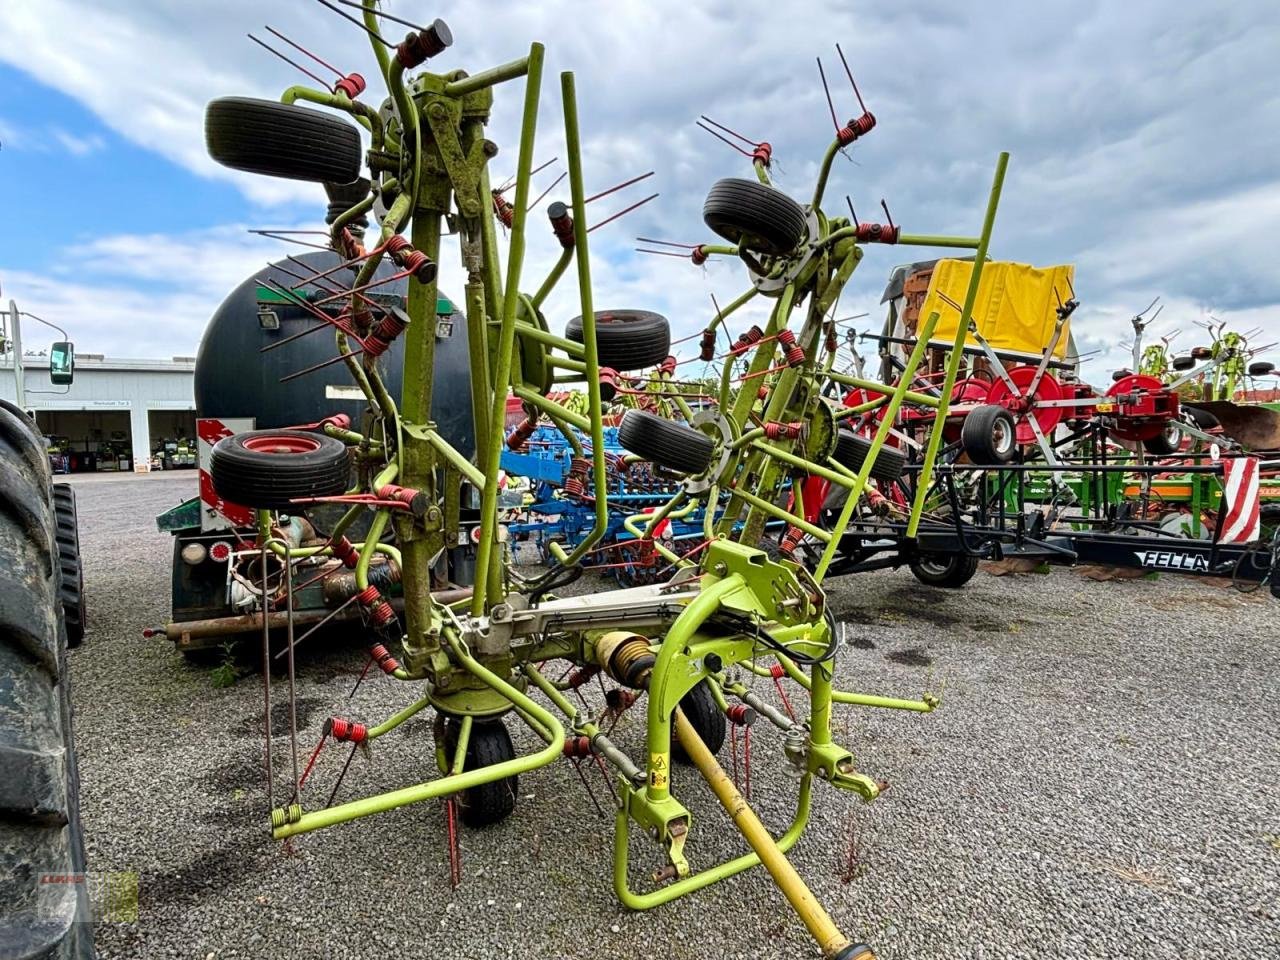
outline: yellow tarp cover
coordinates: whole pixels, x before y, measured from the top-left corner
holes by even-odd
[[[974,316],[979,332],[995,350],[1041,354],[1052,338],[1058,304],[1069,299],[1074,277],[1074,265],[1060,265],[1043,268],[1012,262],[988,261],[982,270]],[[920,314],[922,320],[936,310],[941,317],[930,342],[953,342],[974,263],[970,261],[943,259],[936,264]],[[1065,356],[1070,331],[1068,320],[1053,354],[1059,359]],[[970,334],[965,336],[968,345],[977,345]],[[958,306],[953,306],[943,299],[944,295]]]

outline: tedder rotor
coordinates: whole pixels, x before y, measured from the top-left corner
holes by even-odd
[[[450,29],[439,19],[393,44],[385,39],[375,0],[366,0],[356,22],[369,36],[388,98],[377,106],[360,100],[366,84],[357,73],[340,78],[331,91],[294,86],[277,102],[240,98],[215,99],[206,109],[207,142],[213,159],[235,169],[344,186],[327,239],[355,279],[329,302],[304,301],[320,328],[332,328],[341,362],[368,404],[362,424],[320,420],[306,429],[253,431],[225,438],[214,448],[211,473],[219,496],[256,509],[264,662],[270,655],[267,610],[285,611],[290,690],[294,677],[292,594],[313,569],[353,575],[374,661],[392,679],[417,686],[419,699],[375,725],[332,718],[325,736],[354,745],[375,740],[422,711],[433,711],[439,778],[346,802],[307,802],[293,743],[293,787],[278,804],[268,745],[271,834],[278,840],[435,798],[458,798],[465,823],[495,822],[515,809],[514,779],[565,757],[595,756],[613,771],[617,792],[614,886],[628,908],[650,909],[762,863],[829,958],[871,957],[871,949],[846,938],[785,857],[807,823],[815,778],[873,801],[882,789],[832,737],[832,703],[930,712],[937,699],[904,700],[839,691],[832,684],[839,642],[821,583],[901,405],[939,315],[927,317],[898,387],[881,398],[887,413],[872,437],[838,458],[841,419],[853,413],[821,395],[836,350],[828,314],[871,242],[970,249],[976,258],[918,488],[927,489],[994,220],[1008,155],[1000,155],[981,230],[973,237],[924,236],[830,212],[823,204],[834,158],[876,125],[868,110],[836,129],[811,196],[802,204],[771,185],[769,144],[751,150],[753,178],[717,181],[706,198],[704,220],[725,242],[703,250],[741,259],[751,287],[712,319],[703,334],[702,359],[713,359],[717,334],[734,311],[757,296],[772,303],[767,324],[743,330],[722,362],[714,396],[688,396],[667,372],[673,419],[629,409],[618,431],[623,447],[681,477],[669,500],[627,519],[627,530],[663,554],[672,572],[649,586],[558,598],[609,524],[602,392],[618,372],[663,365],[671,349],[666,319],[643,310],[597,311],[593,302],[575,79],[569,71],[560,76],[570,201],[548,205],[549,235],[562,254],[531,294],[524,271],[544,50],[538,42],[520,59],[478,73],[414,71],[452,45]],[[568,479],[593,495],[593,529],[569,549],[552,542],[547,569],[529,578],[506,562],[499,475],[509,395],[519,399],[528,418],[557,426],[577,452]],[[445,224],[461,248],[475,455],[461,453],[431,418],[439,256]],[[751,712],[778,728],[784,755],[800,778],[791,828],[775,839],[715,759],[728,718]],[[671,789],[672,750],[698,767],[752,850],[719,864],[694,864],[691,813]],[[542,665],[558,658],[647,699],[644,753],[633,759],[589,712],[571,703],[572,679],[553,680]],[[513,196],[492,188],[488,163],[499,150],[485,135],[497,87],[522,78],[525,90]],[[817,527],[782,493],[813,474],[849,491],[833,527]],[[757,548],[764,525],[778,522],[820,540],[826,550],[812,569]],[[439,592],[467,510],[476,510],[474,583],[467,596]],[[347,505],[320,543],[300,544],[282,534],[279,514],[298,515],[319,502]],[[747,670],[807,689],[809,712],[794,719],[755,694],[740,678]],[[629,834],[637,826],[666,856],[653,889],[635,891],[628,870]],[[552,333],[541,307],[572,265],[581,309],[562,335]],[[681,557],[653,539],[664,520],[702,510],[704,541]],[[378,358],[397,337],[404,337],[403,390],[394,398],[385,386]],[[518,757],[503,720],[524,723],[543,745]],[[378,297],[376,275],[408,280],[404,306]],[[584,383],[586,412],[555,400],[553,383]],[[385,595],[397,580],[405,596],[403,625]],[[372,212],[379,230],[366,247],[357,226]],[[505,270],[500,266],[498,222],[508,229]]]

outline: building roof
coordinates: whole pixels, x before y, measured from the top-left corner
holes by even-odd
[[[75,360],[75,367],[78,372],[87,372],[91,370],[176,373],[186,372],[194,373],[195,357],[149,358],[112,358],[97,354],[76,353]],[[46,369],[49,363],[48,356],[28,356],[23,357],[23,369]],[[3,362],[0,367],[12,369],[12,360]]]

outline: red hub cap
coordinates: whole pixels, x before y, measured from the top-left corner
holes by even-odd
[[[319,449],[320,444],[317,439],[302,436],[288,435],[260,435],[246,439],[243,443],[245,449],[253,452],[277,455],[293,455],[311,452]]]

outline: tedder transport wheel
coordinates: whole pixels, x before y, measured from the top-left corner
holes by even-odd
[[[63,608],[69,647],[79,647],[84,637],[86,620],[83,575],[78,534],[78,516],[74,489],[68,484],[54,484],[53,489],[53,502],[56,526],[56,538],[60,568],[60,597]]]
[[[319,433],[291,430],[261,430],[241,433],[219,440],[211,454],[211,476],[216,493],[227,500],[253,508],[279,510],[293,509],[295,499],[338,495],[346,492],[350,478],[350,462],[346,446],[341,440]]]
[[[832,455],[835,460],[847,468],[854,471],[860,470],[872,445],[871,441],[847,430],[839,430],[836,447]],[[869,474],[871,478],[888,482],[896,480],[901,476],[906,460],[905,456],[901,451],[886,445],[881,447]]]
[[[59,596],[60,574],[47,461],[32,462],[25,451],[40,447],[36,427],[8,406],[0,415],[0,571],[0,703],[0,899],[4,913],[0,952],[5,956],[89,960],[94,956],[85,884],[40,882],[43,876],[71,877],[85,872],[85,857],[78,806],[78,776],[71,725],[71,709],[62,608]]]
[[[1173,358],[1171,365],[1174,371],[1182,372],[1194,368],[1196,364],[1196,359],[1189,355],[1181,355]]]
[[[211,101],[205,110],[205,135],[208,152],[214,160],[232,169],[297,180],[346,184],[358,178],[362,157],[361,141],[356,126],[336,115],[305,107],[273,101],[240,97],[226,97]]]
[[[1177,453],[1181,445],[1184,435],[1180,424],[1175,421],[1169,421],[1161,433],[1142,443],[1146,452],[1158,456],[1168,456]]]
[[[961,430],[961,446],[974,464],[994,464],[1007,463],[1014,459],[1017,450],[1015,421],[1012,415],[1002,407],[992,404],[977,407],[965,415]]]
[[[512,814],[516,805],[519,787],[518,775],[515,775],[463,790],[459,796],[459,815],[464,825],[475,828],[498,823]],[[515,755],[514,746],[504,723],[500,720],[476,721],[473,724],[467,746],[464,771],[491,766],[513,759]],[[446,756],[451,759],[457,743],[458,721],[449,720],[446,727]]]
[[[725,715],[719,708],[705,680],[702,680],[681,699],[680,708],[708,749],[713,754],[717,754],[723,745],[727,730],[727,721]],[[678,739],[672,738],[672,757],[676,762],[685,763],[691,762]]]
[[[1258,361],[1249,364],[1247,370],[1250,377],[1261,377],[1268,376],[1274,373],[1276,369],[1275,363],[1268,361]]]
[[[713,441],[700,432],[682,424],[670,421],[649,412],[631,409],[623,415],[618,434],[621,445],[630,452],[663,467],[686,474],[698,474],[708,467],[713,450]]]
[[[720,236],[745,249],[771,255],[783,256],[794,251],[807,234],[807,216],[803,207],[785,193],[754,180],[727,178],[713,184],[704,202],[703,217],[705,224]]]
[[[927,585],[954,589],[962,587],[974,576],[978,568],[978,557],[961,554],[925,554],[917,557],[910,562],[910,570],[919,581]]]
[[[662,362],[670,352],[670,328],[668,319],[660,314],[643,310],[602,310],[595,313],[598,365],[620,371],[639,370]],[[569,320],[566,326],[565,338],[579,343],[583,343],[583,328],[581,315]]]

